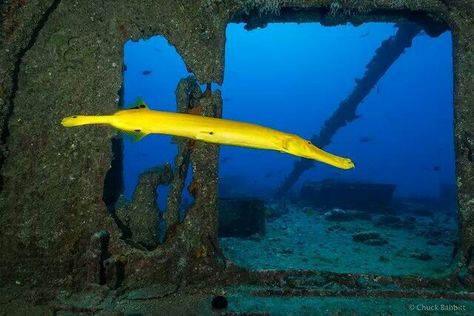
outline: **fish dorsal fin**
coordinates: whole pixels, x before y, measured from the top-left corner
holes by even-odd
[[[136,99],[136,100],[129,109],[149,109],[143,98],[140,97]]]
[[[142,131],[137,129],[138,130],[130,131],[123,131],[123,133],[131,138],[133,142],[137,142],[139,141],[146,136],[148,135]]]

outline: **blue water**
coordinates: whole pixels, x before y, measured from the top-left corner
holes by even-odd
[[[357,109],[360,118],[339,130],[326,150],[339,155],[350,157],[356,162],[356,169],[347,171],[320,164],[303,174],[295,189],[305,181],[315,181],[328,178],[336,179],[393,183],[397,185],[395,194],[399,196],[436,196],[442,184],[455,185],[453,133],[453,76],[451,48],[452,44],[451,34],[446,32],[435,39],[422,34],[415,38],[412,45],[392,66]],[[270,24],[266,28],[246,31],[241,24],[230,24],[227,28],[224,83],[221,87],[212,85],[222,91],[224,103],[223,117],[261,124],[308,138],[318,133],[323,123],[336,109],[338,105],[353,89],[357,78],[361,78],[370,59],[381,42],[397,32],[395,25],[388,23],[367,23],[358,27],[350,26],[324,27],[317,23],[289,24]],[[152,109],[176,111],[174,92],[179,80],[189,75],[183,61],[174,48],[163,37],[157,36],[150,39],[126,43],[125,48],[124,96],[126,105],[132,103],[136,97],[143,97]],[[277,188],[299,158],[275,152],[234,147],[222,146],[220,167],[221,195],[231,194],[269,196]],[[126,139],[124,160],[125,196],[131,198],[139,174],[150,167],[173,161],[177,149],[168,136],[151,135],[136,144]],[[159,205],[164,206],[164,198]]]

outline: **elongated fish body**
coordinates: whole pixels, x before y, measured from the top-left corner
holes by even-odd
[[[227,145],[278,151],[301,157],[316,160],[343,169],[355,168],[353,162],[349,159],[333,155],[318,148],[309,141],[295,135],[254,124],[224,119],[179,113],[156,111],[148,109],[144,103],[134,108],[120,111],[112,115],[96,116],[72,116],[62,119],[62,125],[66,127],[94,124],[106,124],[129,133],[135,134],[138,139],[149,134],[163,134],[184,137],[206,142]]]

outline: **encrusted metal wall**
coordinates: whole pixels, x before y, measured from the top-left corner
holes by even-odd
[[[136,274],[139,280],[150,274],[173,279],[175,274],[162,271],[179,270],[177,264],[187,265],[186,257],[171,267],[161,268],[157,258],[163,261],[193,252],[196,248],[208,247],[208,236],[216,229],[205,222],[216,210],[216,176],[217,148],[197,143],[192,153],[193,170],[199,190],[194,209],[188,212],[192,223],[185,222],[168,236],[170,246],[174,235],[188,230],[189,235],[180,236],[184,249],[167,246],[156,250],[154,256],[142,252],[118,239],[120,234],[102,199],[104,180],[112,159],[111,138],[116,131],[104,128],[66,130],[59,124],[62,117],[75,113],[109,113],[116,110],[122,81],[123,48],[125,41],[163,34],[174,44],[200,82],[222,82],[223,68],[224,29],[231,12],[225,9],[213,13],[200,3],[167,1],[131,2],[102,1],[98,3],[77,1],[12,1],[3,5],[4,18],[1,59],[2,63],[1,88],[4,149],[2,163],[3,186],[1,196],[1,279],[6,282],[39,283],[47,279],[51,284],[82,285],[97,277],[86,268],[94,265],[95,233],[104,229],[110,233],[109,252],[113,258],[124,258],[129,261],[124,267],[134,267],[126,275]],[[202,110],[209,115],[220,108],[220,96],[216,94],[202,99],[203,107],[211,106],[211,110]],[[162,258],[162,251],[171,254],[170,258]],[[135,273],[138,264],[144,265],[142,271]],[[142,200],[153,198],[142,193]],[[202,242],[199,233],[204,234]]]
[[[134,202],[136,206],[148,208],[155,197],[153,189],[146,194],[147,183],[171,183],[173,197],[168,199],[170,212],[165,217],[169,225],[166,242],[161,245],[152,245],[153,250],[144,250],[119,238],[122,233],[103,201],[104,180],[113,158],[111,139],[115,133],[112,129],[101,127],[66,129],[59,124],[62,117],[75,113],[95,114],[113,112],[117,107],[122,80],[123,46],[126,40],[162,34],[177,48],[188,68],[201,83],[223,82],[225,27],[231,21],[246,21],[254,26],[263,25],[269,21],[291,19],[321,21],[326,24],[380,20],[400,21],[407,17],[430,25],[448,23],[454,37],[456,161],[459,198],[461,269],[457,271],[465,284],[474,284],[474,262],[470,259],[474,251],[474,103],[474,1],[395,1],[391,0],[289,1],[206,0],[196,1],[177,0],[132,1],[12,0],[3,2],[0,50],[0,119],[2,150],[0,159],[2,180],[0,200],[0,281],[5,285],[15,282],[22,284],[55,287],[82,288],[91,283],[100,282],[113,286],[125,284],[136,288],[154,279],[179,285],[203,280],[204,276],[229,280],[256,280],[256,273],[237,278],[235,272],[239,269],[226,269],[217,244],[216,230],[217,146],[179,141],[175,169],[169,179],[155,172],[142,182],[144,190]],[[219,92],[196,91],[191,82],[182,82],[177,92],[179,111],[216,116],[220,115],[222,104]],[[190,187],[195,200],[184,222],[179,224],[176,214],[186,171],[190,165],[194,179]],[[116,210],[126,219],[127,210]],[[266,275],[270,283],[274,276]],[[107,270],[102,269],[107,259]]]

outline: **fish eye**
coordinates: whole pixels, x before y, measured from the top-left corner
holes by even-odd
[[[75,115],[73,116],[71,117],[73,118],[77,118],[77,116]]]

